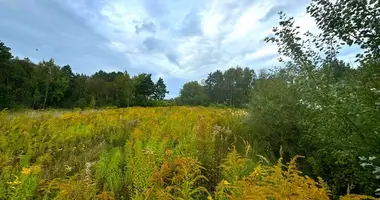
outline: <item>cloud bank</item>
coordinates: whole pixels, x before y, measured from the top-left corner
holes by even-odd
[[[170,92],[169,97],[177,96],[183,83],[192,80],[199,80],[203,78],[210,72],[218,69],[223,70],[233,66],[247,66],[256,70],[276,66],[278,54],[276,46],[264,43],[263,39],[271,33],[272,27],[277,25],[277,13],[281,10],[295,17],[302,30],[315,30],[315,22],[304,13],[309,0],[214,0],[206,1],[202,0],[184,1],[150,0],[47,0],[0,0],[0,39],[12,48],[13,54],[22,57],[28,57],[36,61],[53,57],[58,64],[70,64],[75,72],[91,74],[101,69],[107,71],[127,71],[132,74],[136,74],[144,72],[152,73],[154,78],[163,77]],[[347,50],[344,57],[350,59],[353,51]]]

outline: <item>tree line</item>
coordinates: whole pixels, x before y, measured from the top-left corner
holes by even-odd
[[[35,109],[48,108],[71,108],[78,107],[83,108],[88,107],[92,108],[96,107],[115,106],[119,107],[138,106],[192,105],[203,105],[201,106],[219,105],[233,107],[247,107],[250,97],[251,91],[255,83],[256,77],[255,71],[247,67],[243,68],[239,67],[231,68],[223,72],[219,70],[208,74],[207,78],[200,83],[196,81],[192,81],[185,83],[180,91],[179,97],[169,100],[163,100],[168,92],[163,79],[159,78],[156,83],[153,82],[151,74],[142,73],[136,76],[131,76],[126,72],[106,72],[101,70],[90,76],[84,74],[74,73],[69,65],[60,66],[55,63],[53,59],[46,61],[42,61],[36,64],[27,58],[21,59],[12,55],[10,48],[0,41],[0,109],[9,108],[31,108]]]
[[[208,74],[207,78],[200,83],[197,81],[192,81],[185,83],[183,87],[180,91],[180,95],[175,99],[176,105],[201,105],[205,106],[212,105],[222,105],[232,107],[247,107],[249,100],[251,91],[255,84],[256,76],[255,71],[247,67],[243,68],[239,67],[235,67],[224,71],[218,70],[214,72]]]
[[[51,107],[54,108],[93,107],[116,106],[120,107],[135,106],[149,106],[160,105],[165,96],[168,92],[163,79],[159,78],[156,83],[153,82],[151,74],[142,73],[136,76],[131,76],[126,72],[105,72],[101,70],[90,76],[83,74],[74,73],[69,65],[61,66],[57,65],[53,59],[35,64],[29,58],[21,59],[13,56],[10,48],[0,41],[0,109],[9,108],[31,108],[38,109]]]

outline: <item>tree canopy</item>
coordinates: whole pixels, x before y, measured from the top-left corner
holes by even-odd
[[[305,161],[300,164],[302,172],[311,177],[322,177],[329,184],[333,200],[345,194],[356,193],[372,195],[379,191],[378,160],[364,164],[369,156],[374,159],[380,157],[380,150],[378,146],[380,142],[380,112],[379,107],[380,95],[380,63],[378,57],[379,44],[378,23],[379,1],[359,1],[339,0],[335,1],[313,0],[308,8],[309,14],[315,18],[322,33],[318,35],[307,32],[301,35],[299,27],[295,26],[295,19],[281,12],[278,26],[273,28],[273,35],[265,40],[276,44],[281,55],[291,59],[283,67],[274,69],[267,73],[261,73],[252,92],[248,118],[246,124],[249,130],[247,134],[241,136],[248,140],[258,153],[274,161],[281,157],[286,160],[297,155],[305,155]],[[364,56],[359,56],[358,67],[354,67],[338,59],[339,51],[343,45],[359,44],[364,51]]]
[[[28,58],[22,59],[12,56],[11,49],[2,42],[0,42],[0,109],[7,108],[16,108],[20,107],[29,108],[46,108],[50,107],[57,108],[90,107],[116,106],[120,107],[131,106],[144,106],[155,105],[157,101],[162,101],[167,93],[166,86],[162,78],[159,78],[156,84],[154,84],[151,77],[153,75],[143,73],[132,77],[126,72],[106,72],[101,70],[90,76],[83,74],[74,74],[69,65],[61,66],[57,65],[53,59],[46,61],[42,61],[37,64],[31,62]]]
[[[179,97],[183,103],[188,101],[182,99],[189,99],[191,96],[192,100],[190,105],[200,105],[215,104],[219,104],[232,107],[242,107],[246,106],[249,101],[251,91],[255,83],[256,77],[255,71],[247,67],[245,68],[237,67],[235,68],[230,68],[223,72],[219,70],[208,74],[207,78],[204,80],[202,86],[197,82],[190,82],[185,84],[182,89]],[[193,88],[199,88],[202,87],[202,92],[195,93]],[[197,91],[201,91],[201,89],[197,89]]]

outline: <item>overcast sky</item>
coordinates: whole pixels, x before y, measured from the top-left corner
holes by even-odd
[[[316,31],[315,23],[305,12],[309,0],[0,0],[0,39],[8,46],[12,48],[13,55],[21,57],[27,57],[36,62],[53,57],[59,65],[69,64],[76,73],[92,74],[99,70],[110,71],[126,71],[133,75],[140,73],[152,73],[154,80],[162,76],[170,92],[169,97],[174,97],[178,95],[180,89],[185,82],[205,78],[209,72],[219,69],[223,70],[235,65],[247,66],[256,70],[263,68],[269,68],[277,64],[277,46],[263,43],[263,39],[271,33],[272,27],[276,25],[278,20],[278,12],[282,10],[288,14],[294,16],[304,32],[306,30]],[[350,49],[343,49],[341,56],[348,61],[353,60],[354,50]]]

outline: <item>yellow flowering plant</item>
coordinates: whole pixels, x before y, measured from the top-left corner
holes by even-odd
[[[323,199],[328,198],[328,188],[321,179],[317,181],[305,176],[295,167],[295,158],[287,165],[283,165],[281,161],[273,166],[256,163],[252,158],[252,147],[234,135],[242,130],[242,121],[246,115],[246,111],[237,109],[219,109],[200,107],[165,107],[141,108],[59,111],[55,110],[37,111],[28,111],[16,114],[5,111],[0,112],[0,194],[0,199],[151,199],[206,199],[210,200],[239,199],[298,199],[313,197]],[[353,195],[344,197],[346,199],[362,197]]]

